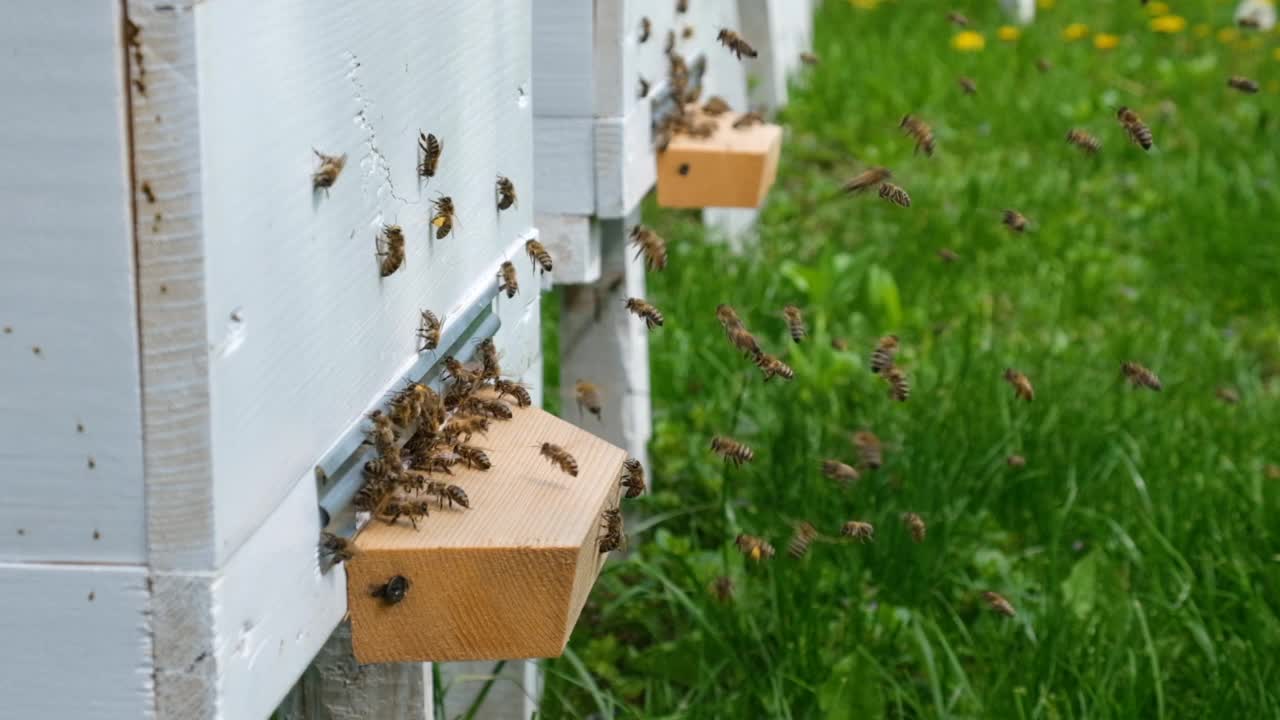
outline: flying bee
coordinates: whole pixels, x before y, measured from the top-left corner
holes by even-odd
[[[602,402],[600,392],[597,386],[592,383],[582,380],[578,380],[575,385],[575,395],[580,415],[584,409],[597,417],[602,422]]]
[[[1048,73],[1053,67],[1052,63],[1048,60],[1044,58],[1038,58],[1036,61],[1036,68],[1042,73]]]
[[[522,408],[531,406],[532,400],[527,388],[521,384],[517,382],[499,378],[494,381],[494,388],[498,393],[500,398],[510,395],[516,402],[517,406]]]
[[[442,196],[432,201],[434,212],[430,223],[436,227],[436,239],[441,239],[449,235],[456,221],[455,207],[451,196]]]
[[[504,291],[509,299],[513,298],[519,289],[518,284],[518,274],[514,265],[509,261],[504,261],[501,266],[498,275],[501,282],[499,286],[499,291]]]
[[[1243,76],[1235,75],[1228,78],[1227,85],[1232,88],[1246,94],[1254,94],[1258,92],[1260,88],[1258,83]]]
[[[947,20],[953,24],[960,27],[967,27],[970,23],[969,19],[961,13],[954,11],[947,13]]]
[[[376,587],[371,593],[372,597],[381,598],[386,605],[393,605],[398,603],[403,600],[410,586],[409,580],[401,575],[396,575],[385,583]]]
[[[872,167],[860,173],[844,183],[841,189],[846,193],[859,193],[878,186],[890,179],[893,175],[889,169],[882,167]]]
[[[418,145],[423,159],[418,166],[418,173],[420,177],[430,178],[436,174],[443,148],[443,143],[433,134],[425,134],[420,131]]]
[[[577,477],[579,472],[579,467],[575,458],[565,449],[557,445],[547,442],[543,442],[540,447],[540,454],[567,474],[573,477]]]
[[[975,95],[977,92],[976,80],[965,76],[961,76],[957,80],[958,85],[966,95]]]
[[[860,474],[854,467],[834,459],[827,459],[822,462],[822,470],[824,475],[828,478],[839,482],[842,486],[847,487],[860,478]]]
[[[497,207],[500,211],[510,209],[517,201],[517,196],[514,184],[507,176],[499,176],[496,181],[497,199]]]
[[[313,148],[313,152],[320,161],[320,166],[317,171],[313,173],[313,189],[323,189],[327,193],[329,188],[333,186],[345,166],[347,155],[331,156],[323,154]]]
[[[429,516],[430,512],[429,502],[425,501],[393,500],[385,505],[379,512],[379,517],[388,524],[393,525],[402,517],[409,519],[412,527],[416,530],[418,520]]]
[[[873,432],[862,430],[854,433],[852,441],[859,454],[862,465],[873,470],[880,468],[882,464],[882,445],[880,440]]]
[[[1225,386],[1221,386],[1216,389],[1215,394],[1217,398],[1225,403],[1233,405],[1240,403],[1240,394],[1233,388]]]
[[[762,538],[746,534],[740,534],[736,537],[735,542],[740,551],[752,560],[758,562],[763,559],[767,559],[771,558],[775,555],[775,551],[772,545]]]
[[[841,527],[841,535],[852,538],[861,542],[874,541],[874,527],[871,523],[859,521],[848,521]]]
[[[820,59],[818,55],[812,52],[806,51],[800,53],[799,58],[804,65],[811,66],[815,66],[820,63]]]
[[[727,304],[722,303],[717,306],[716,315],[718,320],[726,331],[743,327],[741,320],[733,307]]]
[[[625,535],[623,529],[623,521],[620,509],[615,508],[604,511],[605,534],[598,541],[599,552],[603,554],[625,546]]]
[[[944,262],[950,264],[958,261],[960,257],[953,249],[943,247],[939,249],[937,252],[938,257]]]
[[[902,207],[910,207],[911,201],[909,194],[902,188],[891,183],[885,182],[880,186],[879,197],[887,201]]]
[[[1149,151],[1154,143],[1152,131],[1132,109],[1125,107],[1121,107],[1116,111],[1116,116],[1132,142]]]
[[[639,76],[638,81],[638,87],[637,94],[639,98],[643,99],[647,97],[650,91],[650,83],[643,76]]]
[[[1021,233],[1025,231],[1029,223],[1028,219],[1019,212],[1011,209],[1007,209],[1002,212],[1002,222],[1011,232]]]
[[[662,326],[664,322],[664,318],[662,314],[656,307],[641,299],[632,297],[626,300],[625,305],[627,310],[644,320],[646,327],[650,330]]]
[[[441,319],[430,310],[420,310],[420,322],[416,336],[419,342],[418,352],[422,352],[437,349],[441,338],[443,323]]]
[[[807,333],[807,329],[803,317],[802,311],[797,307],[793,305],[786,305],[783,309],[783,315],[787,323],[789,332],[794,342],[798,343],[802,341]]]
[[[469,510],[469,499],[464,490],[460,486],[436,481],[427,482],[423,490],[424,494],[438,497],[438,507],[443,508],[446,500],[451,510],[455,503]]]
[[[735,592],[735,586],[731,577],[727,576],[718,576],[711,584],[710,588],[712,593],[717,600],[723,603],[727,603],[733,599]]]
[[[492,468],[492,463],[486,453],[481,449],[465,444],[458,444],[453,447],[454,454],[458,456],[468,468],[483,470],[487,471]]]
[[[840,352],[847,351],[848,347],[848,342],[845,338],[839,337],[833,337],[831,340],[831,345],[832,349]]]
[[[333,564],[341,563],[352,559],[355,555],[355,548],[353,543],[347,539],[328,532],[321,532],[320,552],[329,558]]]
[[[751,127],[757,125],[762,125],[765,121],[762,113],[758,111],[752,111],[740,115],[732,124],[732,129],[739,130]]]
[[[638,39],[638,43],[644,44],[650,37],[652,29],[652,23],[648,17],[641,17],[640,32]]]
[[[921,543],[925,540],[927,532],[927,527],[923,519],[917,514],[913,512],[906,512],[901,517],[903,522],[909,531],[914,542]]]
[[[1122,364],[1122,373],[1125,378],[1136,387],[1144,387],[1156,391],[1162,391],[1162,384],[1158,377],[1151,370],[1136,362],[1129,361]]]
[[[758,54],[756,50],[752,48],[750,44],[736,32],[726,28],[721,28],[717,36],[717,40],[734,54],[737,59],[741,60],[744,55],[750,58],[755,58]]]
[[[481,373],[478,379],[485,380],[497,380],[502,373],[499,358],[499,354],[492,337],[483,339],[477,346],[481,361]]]
[[[719,96],[711,96],[704,104],[702,108],[703,113],[710,116],[718,116],[733,110],[728,102]]]
[[[900,127],[906,135],[912,138],[916,144],[916,152],[922,151],[928,156],[932,156],[935,149],[935,139],[931,126],[913,115],[908,114],[900,121]]]
[[[1243,29],[1259,29],[1262,27],[1262,23],[1255,13],[1240,16],[1237,20],[1237,25]]]
[[[637,225],[630,231],[630,243],[638,249],[634,258],[645,257],[646,270],[664,270],[667,265],[667,252],[665,240],[651,229],[643,225]]]
[[[380,273],[382,277],[386,277],[397,271],[402,265],[405,259],[405,238],[402,228],[398,225],[384,225],[382,232],[376,243],[376,254],[380,261]]]
[[[880,338],[871,356],[870,363],[870,371],[876,374],[881,374],[893,366],[895,358],[900,346],[898,336],[890,334]]]
[[[910,393],[910,386],[909,381],[904,371],[895,365],[888,368],[881,376],[889,383],[890,389],[890,397],[895,400],[900,402],[904,402],[909,399]]]
[[[534,239],[530,239],[525,243],[525,248],[527,253],[536,266],[540,266],[543,272],[551,272],[553,268],[553,262],[550,255],[541,243]]]
[[[739,325],[730,329],[728,334],[731,344],[747,356],[756,359],[761,358],[764,354],[756,338],[744,327]]]
[[[627,489],[624,495],[627,499],[636,498],[645,492],[646,486],[644,469],[639,460],[629,457],[624,463],[624,471],[621,485]]]
[[[817,531],[812,524],[802,521],[796,525],[792,536],[788,545],[788,552],[793,558],[800,559],[806,554],[811,544],[818,536]]]
[[[1101,144],[1097,138],[1082,130],[1078,129],[1071,129],[1066,137],[1067,142],[1079,148],[1083,152],[1088,155],[1095,155],[1101,150]]]
[[[755,363],[762,371],[764,375],[764,381],[767,382],[776,376],[788,381],[793,380],[795,375],[794,371],[791,367],[781,360],[771,355],[761,352],[755,358]]]
[[[1004,372],[1003,377],[1014,388],[1016,397],[1031,402],[1034,398],[1034,390],[1030,381],[1026,375],[1018,371],[1008,367]]]
[[[991,591],[982,592],[982,596],[992,610],[1001,615],[1008,617],[1013,617],[1017,614],[1010,602],[998,593]]]
[[[1006,464],[1011,468],[1016,468],[1014,469],[1025,467],[1026,463],[1025,456],[1015,454],[1007,457]]]
[[[725,462],[738,466],[745,462],[751,462],[754,458],[754,453],[752,449],[744,444],[730,438],[722,436],[716,436],[711,439],[710,449],[724,458]]]

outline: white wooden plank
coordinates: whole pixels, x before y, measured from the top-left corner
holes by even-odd
[[[532,2],[532,35],[534,39],[532,66],[535,115],[549,117],[591,117],[593,113],[593,16],[593,0],[556,0],[552,2]]]
[[[619,117],[627,115],[638,102],[636,88],[639,69],[640,8],[644,3],[635,0],[595,0],[593,45],[594,117]],[[661,39],[651,32],[648,42],[660,44]]]
[[[631,214],[656,182],[656,160],[652,144],[652,117],[651,106],[648,102],[633,105],[627,117],[596,119],[595,124],[595,163],[596,215],[601,218],[623,218]]]
[[[554,282],[561,285],[590,283],[598,279],[601,273],[601,261],[599,225],[589,215],[540,214],[535,216],[542,242],[554,259],[555,269],[553,276]]]
[[[538,117],[533,120],[534,164],[534,188],[536,211],[542,214],[564,214],[591,215],[595,209],[594,166],[594,123],[591,117]]]
[[[142,562],[146,558],[140,385],[125,111],[120,4],[92,2],[72,13],[54,4],[25,2],[9,6],[0,27],[0,44],[8,56],[0,82],[5,108],[0,123],[0,215],[7,240],[0,243],[0,460],[4,470],[5,500],[0,505],[0,560]]]
[[[151,625],[148,610],[149,594],[146,567],[58,564],[0,563],[0,630],[4,651],[0,656],[0,686],[4,689],[0,718],[77,718],[82,720],[156,717],[152,684]]]
[[[738,0],[743,35],[755,42],[759,55],[752,64],[751,74],[757,81],[750,90],[750,98],[753,106],[762,106],[773,109],[786,105],[789,78],[800,66],[799,54],[811,48],[813,12],[806,4],[785,0]]]

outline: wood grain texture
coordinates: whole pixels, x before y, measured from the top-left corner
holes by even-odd
[[[5,652],[0,655],[0,686],[4,691],[0,717],[17,719],[38,718],[74,718],[87,720],[155,717],[152,678],[151,623],[148,610],[149,594],[146,569],[141,567],[60,564],[0,563],[0,634]]]
[[[720,127],[710,138],[700,139],[683,135],[675,137],[658,159],[658,203],[665,207],[759,207],[775,180],[782,142],[781,126],[766,123],[741,129],[731,128],[737,114],[727,113],[715,119]]]
[[[539,214],[534,217],[538,226],[542,242],[555,261],[554,284],[563,285],[589,283],[599,278],[601,273],[600,234],[599,224],[588,215]]]
[[[431,698],[431,665],[418,663],[396,663],[373,666],[360,665],[352,655],[350,623],[339,624],[303,676],[278,709],[281,720],[363,720],[367,718],[393,718],[397,720],[428,720],[432,717]]]
[[[146,560],[140,385],[124,89],[120,8],[118,3],[96,2],[72,12],[53,3],[15,3],[7,7],[0,35],[6,58],[0,89],[6,105],[0,120],[0,213],[5,240],[0,245],[0,454],[5,498],[0,504],[0,560],[141,563]]]
[[[354,650],[360,662],[436,661],[544,657],[560,654],[605,557],[597,551],[603,509],[617,506],[624,451],[539,409],[517,410],[515,420],[497,424],[477,443],[487,451],[494,465],[489,472],[458,470],[448,481],[465,487],[472,507],[436,510],[414,530],[405,520],[394,526],[375,521],[358,536],[356,558],[348,564],[348,605],[352,620]],[[577,478],[565,474],[538,455],[540,442],[558,443],[576,457],[580,470]],[[401,603],[389,606],[370,591],[397,574],[407,577],[412,585]]]

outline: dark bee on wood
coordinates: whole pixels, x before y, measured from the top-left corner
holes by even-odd
[[[733,110],[728,102],[719,96],[711,96],[704,104],[702,108],[703,113],[710,116],[718,116]]]
[[[600,390],[595,384],[579,379],[575,384],[575,397],[580,415],[584,409],[602,421],[602,402]]]
[[[1157,375],[1147,368],[1136,362],[1129,361],[1122,364],[1122,374],[1130,383],[1136,387],[1144,387],[1156,391],[1162,391],[1162,384]]]
[[[758,111],[752,111],[740,115],[732,124],[732,128],[736,130],[745,129],[757,125],[764,124],[765,121],[762,113]]]
[[[501,266],[498,275],[501,282],[498,289],[505,292],[509,300],[519,291],[518,280],[518,274],[514,265],[509,261],[504,261]]]
[[[516,401],[517,406],[522,408],[531,406],[532,402],[531,396],[527,388],[520,383],[500,378],[494,382],[494,388],[499,394],[499,398],[510,396]]]
[[[447,501],[451,510],[455,504],[469,510],[469,500],[464,490],[460,486],[436,481],[427,482],[422,492],[427,495],[437,496],[439,505],[442,509]]]
[[[1029,223],[1028,218],[1015,210],[1008,209],[1003,211],[1002,216],[1002,222],[1011,232],[1021,233],[1025,231]]]
[[[418,166],[418,173],[420,177],[432,177],[436,174],[443,148],[443,143],[433,134],[425,134],[420,131],[418,144],[422,159]]]
[[[552,258],[541,243],[533,239],[526,241],[525,248],[527,253],[536,266],[541,268],[542,272],[551,272],[553,269],[553,262]]]
[[[320,161],[320,166],[313,174],[313,189],[323,189],[327,192],[333,185],[345,166],[348,155],[330,156],[313,149],[314,153]]]
[[[410,588],[410,583],[408,579],[401,575],[396,575],[382,585],[375,588],[371,593],[372,597],[380,598],[388,605],[393,605],[402,601]]]
[[[425,501],[391,500],[379,511],[379,517],[388,524],[394,525],[402,517],[409,519],[412,527],[416,530],[418,520],[429,516],[430,512],[429,503]]]
[[[446,378],[451,381],[470,385],[477,383],[482,379],[482,374],[483,370],[478,370],[467,366],[452,356],[448,356],[443,360]]]
[[[579,467],[577,461],[570,453],[563,448],[557,445],[547,442],[543,442],[540,448],[540,454],[567,474],[573,477],[578,477]]]
[[[858,453],[863,466],[873,470],[880,468],[883,461],[881,440],[871,431],[862,430],[854,433],[852,441]]]
[[[889,169],[882,167],[873,167],[860,173],[844,183],[841,189],[846,193],[859,193],[877,187],[891,178],[892,174]]]
[[[646,267],[649,271],[666,269],[667,261],[667,252],[665,240],[651,229],[643,225],[636,225],[630,232],[630,242],[637,250],[635,257],[639,258],[642,254],[645,258]]]
[[[468,468],[477,469],[486,471],[492,468],[492,464],[486,453],[481,449],[465,444],[458,444],[453,447],[454,454],[458,456]]]
[[[625,546],[625,538],[622,515],[619,508],[604,510],[604,535],[600,537],[598,544],[600,554],[613,551]]]
[[[646,490],[645,471],[638,459],[628,458],[624,463],[624,471],[621,485],[626,489],[624,496],[628,499],[633,499],[643,494]]]
[[[923,152],[928,156],[932,156],[935,149],[935,141],[932,127],[915,116],[907,114],[900,123],[900,128],[915,141],[916,152]]]
[[[829,459],[822,461],[822,470],[824,475],[830,479],[835,480],[843,486],[847,487],[860,478],[859,472],[853,467],[837,460]]]
[[[662,314],[657,308],[645,301],[639,298],[628,298],[625,304],[628,311],[644,320],[646,327],[650,330],[662,326],[664,322],[664,318]]]
[[[795,343],[799,343],[807,336],[807,328],[803,318],[803,314],[799,307],[792,305],[786,305],[783,309],[783,316],[787,323],[789,333]]]
[[[736,32],[726,28],[722,28],[717,35],[717,41],[731,51],[737,59],[741,60],[743,56],[754,58],[758,55],[757,51],[743,38]]]
[[[347,539],[328,532],[322,532],[320,544],[321,554],[329,559],[332,564],[338,564],[352,559],[355,555],[355,545]]]
[[[741,552],[750,559],[757,562],[763,559],[768,559],[774,557],[775,551],[772,545],[762,538],[756,536],[745,534],[739,534],[735,539],[735,543]]]
[[[1254,94],[1259,92],[1260,88],[1257,82],[1243,76],[1235,75],[1228,78],[1227,85],[1232,88],[1246,94]]]
[[[788,552],[793,558],[800,559],[806,555],[811,544],[818,536],[817,531],[812,524],[802,521],[796,525],[792,536],[788,545]]]
[[[859,521],[848,521],[842,526],[841,535],[847,537],[863,542],[874,540],[874,527],[871,523]]]
[[[513,206],[517,201],[517,196],[514,184],[510,179],[504,176],[499,176],[496,183],[497,195],[498,196],[497,205],[498,211],[506,210]]]
[[[513,414],[508,404],[499,400],[472,396],[465,401],[459,407],[460,411],[466,414],[479,416],[497,420],[509,420],[513,418]]]
[[[451,196],[442,196],[432,201],[434,212],[430,223],[436,228],[436,239],[441,239],[449,235],[456,221],[455,207]]]
[[[1116,111],[1116,116],[1132,142],[1147,151],[1151,149],[1154,143],[1152,131],[1141,119],[1136,112],[1126,107],[1121,107]]]
[[[429,310],[421,310],[420,315],[420,323],[416,335],[419,342],[418,351],[422,352],[437,349],[440,341],[443,324],[440,318]]]
[[[1075,146],[1088,155],[1095,155],[1101,150],[1101,144],[1098,139],[1083,130],[1077,129],[1072,129],[1068,134],[1066,139],[1068,143]]]
[[[744,444],[730,438],[722,436],[714,436],[709,448],[718,455],[722,456],[726,462],[739,466],[744,463],[751,462],[754,458],[754,453],[752,449]]]
[[[909,194],[903,188],[891,183],[885,182],[880,186],[879,197],[887,201],[902,207],[911,207],[911,201]]]
[[[398,225],[384,225],[383,230],[376,243],[376,254],[380,261],[380,273],[383,278],[392,274],[401,267],[405,259],[405,238],[402,228]]]

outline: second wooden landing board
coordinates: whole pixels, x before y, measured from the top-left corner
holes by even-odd
[[[444,661],[547,657],[560,655],[605,558],[598,550],[603,510],[618,507],[624,451],[538,408],[515,409],[513,420],[494,423],[487,436],[475,435],[470,444],[485,449],[493,465],[487,472],[455,466],[455,475],[437,478],[464,487],[472,507],[435,509],[414,528],[403,517],[394,526],[375,519],[357,536],[357,556],[348,563],[348,599],[355,655],[360,662]],[[578,477],[569,476],[539,454],[543,441],[561,446],[578,461]],[[388,604],[370,592],[396,575],[407,577],[411,586],[400,603]]]

